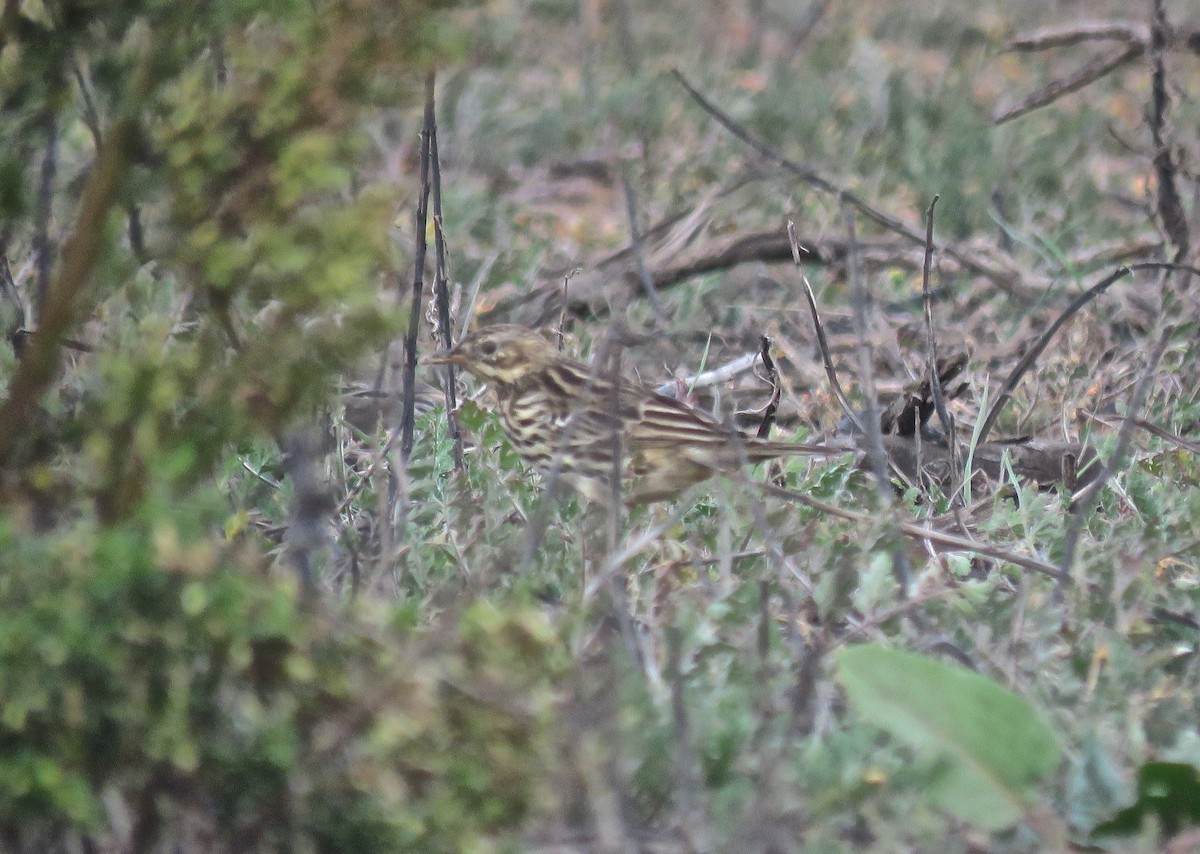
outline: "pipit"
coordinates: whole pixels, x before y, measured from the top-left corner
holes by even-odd
[[[455,347],[425,359],[426,364],[453,364],[493,387],[502,428],[520,457],[543,474],[556,470],[561,480],[591,501],[609,502],[615,454],[619,453],[623,497],[631,504],[668,500],[716,473],[787,455],[843,453],[847,448],[760,440],[730,429],[711,415],[626,378],[612,378],[558,351],[552,343],[533,330],[513,325],[494,325],[464,337]]]

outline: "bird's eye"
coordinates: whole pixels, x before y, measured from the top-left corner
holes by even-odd
[[[497,343],[493,341],[486,341],[480,345],[480,351],[482,355],[490,357],[496,354],[498,347]]]

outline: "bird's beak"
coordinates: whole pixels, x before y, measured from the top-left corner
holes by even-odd
[[[422,359],[422,364],[433,365],[460,365],[463,360],[462,354],[457,351],[457,347],[449,350],[438,351]]]

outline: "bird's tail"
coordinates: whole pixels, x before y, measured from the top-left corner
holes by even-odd
[[[751,439],[747,439],[744,450],[747,461],[752,462],[759,462],[783,456],[810,455],[830,456],[839,454],[857,452],[857,448],[853,446],[830,444],[811,444]]]

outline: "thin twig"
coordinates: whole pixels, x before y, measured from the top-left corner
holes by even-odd
[[[935,193],[926,212],[926,242],[922,272],[922,286],[924,317],[926,331],[927,369],[931,398],[945,437],[951,460],[951,473],[950,492],[956,504],[961,504],[962,498],[958,489],[960,469],[956,426],[953,417],[946,408],[939,368],[937,348],[933,317],[933,297],[931,285],[931,271],[933,251],[934,216],[935,208],[940,196]],[[918,423],[913,433],[918,448],[917,471],[919,480],[922,466],[919,454],[922,424]]]
[[[434,212],[435,244],[436,257],[434,287],[440,345],[447,351],[454,345],[450,309],[448,261],[442,209],[440,161],[436,121],[435,115],[430,128],[430,165],[432,172],[432,200]],[[453,443],[454,471],[462,471],[465,466],[463,440],[458,421],[454,365],[446,365],[444,391],[448,434]]]
[[[586,409],[588,398],[600,376],[619,335],[614,333],[607,336],[599,353],[595,354],[585,389],[564,423],[561,436],[555,451],[550,469],[543,478],[543,491],[540,502],[528,519],[526,527],[526,539],[521,558],[521,565],[526,566],[532,563],[550,522],[550,511],[557,500],[562,483],[563,465],[579,422],[579,415]],[[561,328],[559,334],[560,349],[563,341]]]
[[[53,247],[49,232],[54,185],[58,158],[58,130],[57,113],[48,108],[43,118],[45,137],[45,150],[42,161],[34,220],[33,250],[36,272],[34,297],[35,319],[39,324],[48,298],[53,264]]]
[[[77,57],[73,52],[68,59],[82,99],[84,121],[92,136],[95,148],[99,150],[103,141],[100,118],[90,86],[83,72]],[[127,233],[132,253],[139,264],[145,264],[149,259],[145,244],[144,232],[141,220],[139,206],[132,200],[126,200],[125,207],[127,222]]]
[[[1059,26],[1020,35],[1010,39],[1004,50],[1030,52],[1072,46],[1091,41],[1119,41],[1125,43],[1144,43],[1149,40],[1145,25],[1135,21],[1100,21],[1096,22],[1083,22],[1066,26]]]
[[[768,336],[762,334],[760,352],[763,365],[772,388],[771,397],[763,410],[756,436],[761,439],[767,439],[774,424],[781,394],[781,384],[778,371],[770,353],[771,340]]]
[[[466,336],[474,316],[478,297],[483,283],[501,254],[497,251],[493,251],[484,260],[479,267],[467,290],[467,297],[464,304],[461,321],[459,325],[459,338]]]
[[[582,270],[577,267],[564,274],[562,281],[562,305],[556,329],[557,346],[560,352],[564,350],[565,340],[564,328],[568,303],[569,281]]]
[[[323,481],[318,463],[321,442],[311,429],[295,428],[280,439],[279,446],[282,453],[282,466],[291,482],[292,492],[288,513],[289,522],[286,534],[288,552],[296,570],[304,599],[311,601],[317,596],[318,555],[328,546],[328,515],[332,503],[327,484]]]
[[[631,243],[637,274],[645,294],[650,304],[656,321],[663,325],[666,321],[661,303],[656,292],[653,279],[646,263],[642,236],[638,222],[635,194],[626,169],[622,169],[621,178]]]
[[[858,340],[860,385],[866,398],[866,411],[863,418],[868,459],[875,481],[881,507],[888,508],[893,504],[892,486],[888,474],[888,460],[883,444],[878,396],[874,378],[873,354],[869,339],[869,326],[867,314],[869,294],[858,269],[854,209],[843,202],[843,212],[847,230],[849,271],[853,306],[853,323]],[[893,570],[903,598],[909,598],[912,574],[908,556],[902,549],[892,548]]]
[[[675,744],[676,774],[679,805],[686,824],[685,832],[692,844],[691,849],[701,851],[708,849],[707,834],[703,827],[699,796],[700,782],[697,768],[698,762],[686,702],[687,692],[682,664],[683,634],[678,625],[671,625],[664,628],[667,659],[665,676],[670,685],[673,732]]]
[[[1195,454],[1200,454],[1200,442],[1176,435],[1149,421],[1141,418],[1133,419],[1135,426],[1179,449]],[[1109,418],[1097,412],[1088,412],[1085,417],[1109,426],[1119,426],[1118,421],[1124,421],[1124,419],[1115,419]]]
[[[651,264],[649,271],[657,294],[687,283],[697,277],[730,269],[745,263],[781,263],[794,258],[786,235],[774,230],[769,232],[751,232],[726,239],[710,251],[671,263]],[[534,305],[540,313],[535,315],[539,322],[550,323],[555,316],[574,310],[595,319],[612,313],[610,290],[602,287],[584,288],[574,296],[575,305],[567,306],[562,302],[559,272],[541,274],[547,283],[500,300],[487,311],[490,318],[513,317],[524,307]],[[864,269],[886,268],[919,271],[921,262],[911,254],[908,243],[895,239],[859,240],[860,266]],[[643,294],[643,287],[634,267],[630,253],[622,252],[613,258],[593,266],[586,275],[590,282],[619,282],[634,295]],[[802,241],[801,257],[808,265],[834,267],[844,264],[845,250],[844,239],[821,237],[814,243]],[[942,267],[952,274],[964,266],[952,258],[943,258]],[[1036,287],[1027,285],[1022,289],[1029,294],[1041,293]]]
[[[73,52],[69,58],[70,65],[83,102],[83,113],[84,121],[93,138],[93,143],[98,149],[102,141],[102,137],[99,117],[90,88],[83,74],[76,56]]]
[[[608,503],[605,508],[606,530],[605,564],[617,550],[624,524],[624,507],[622,499],[624,460],[623,436],[620,429],[621,393],[621,360],[623,343],[618,334],[610,337],[606,362],[612,379],[609,403],[613,426],[609,436],[611,460]],[[645,672],[647,658],[630,606],[623,573],[612,573],[607,588],[612,609],[628,651],[640,672]]]
[[[850,247],[849,258],[850,280],[853,307],[852,320],[856,336],[860,375],[859,380],[866,402],[863,421],[867,443],[867,455],[880,497],[885,504],[890,503],[891,495],[886,452],[883,447],[880,423],[880,411],[877,392],[874,381],[872,349],[869,342],[869,324],[867,313],[869,295],[858,271],[853,243],[856,235],[853,209],[844,205],[843,210]]]
[[[89,310],[88,302],[78,297],[85,291],[105,244],[105,223],[108,212],[116,200],[128,163],[128,155],[138,127],[132,118],[119,120],[107,135],[107,142],[101,149],[86,181],[74,227],[64,249],[57,274],[51,281],[46,301],[41,307],[39,330],[10,380],[7,397],[0,409],[0,465],[4,464],[18,445],[17,438],[23,431],[38,399],[56,373],[62,340],[80,317]]]
[[[1142,262],[1120,267],[1098,283],[1077,296],[1071,302],[1025,354],[1002,384],[999,394],[984,418],[978,430],[978,443],[982,444],[986,439],[998,416],[1009,399],[1013,390],[1059,330],[1080,309],[1115,283],[1135,271],[1155,269],[1166,270],[1180,270],[1200,275],[1200,270],[1188,266],[1164,262]]]
[[[425,83],[425,104],[420,153],[420,184],[415,217],[415,237],[416,241],[413,282],[411,288],[409,320],[405,338],[402,391],[401,422],[401,457],[406,464],[413,448],[415,415],[415,380],[417,360],[417,342],[420,326],[427,247],[428,208],[431,192],[431,148],[435,111],[434,92],[435,72],[429,71]]]
[[[993,115],[992,120],[994,124],[999,125],[1011,121],[1052,103],[1064,96],[1079,90],[1120,67],[1131,62],[1141,56],[1145,51],[1145,44],[1132,44],[1116,52],[1097,57],[1066,77],[1053,81],[1042,89],[1030,95],[1017,105],[997,110]]]
[[[836,374],[828,341],[817,307],[813,290],[801,266],[801,254],[802,248],[797,237],[794,222],[788,221],[787,232],[795,265],[800,270],[806,298],[812,319],[825,373],[835,396],[846,416],[860,433],[865,432],[865,428],[851,404]]]
[[[655,389],[658,393],[674,396],[681,385],[691,391],[706,388],[723,383],[753,368],[760,361],[761,353],[755,352],[742,355],[718,367],[698,373],[689,377],[673,379],[659,385]]]
[[[1178,192],[1174,160],[1164,132],[1170,101],[1167,93],[1164,54],[1169,26],[1166,17],[1163,0],[1153,0],[1153,10],[1150,45],[1152,106],[1149,122],[1154,148],[1153,164],[1157,188],[1157,209],[1166,234],[1177,249],[1174,261],[1181,261],[1188,256],[1190,240],[1188,219]]]
[[[622,410],[621,391],[621,367],[622,345],[621,341],[616,341],[609,356],[608,370],[610,374],[611,392],[608,403],[612,426],[609,439],[610,443],[611,463],[609,474],[610,482],[609,505],[606,509],[609,523],[607,527],[608,533],[607,553],[611,554],[615,551],[620,538],[623,520],[622,487],[622,477],[624,470],[624,450],[621,430],[622,420],[620,414]]]
[[[835,196],[842,202],[852,207],[883,228],[903,236],[916,245],[924,245],[924,236],[898,219],[868,204],[857,195],[827,179],[814,170],[787,158],[756,138],[692,86],[678,69],[672,69],[672,74],[698,105],[737,138],[764,157],[772,161],[814,187]],[[940,247],[943,253],[957,261],[965,268],[987,278],[1003,290],[1013,293],[1016,284],[1013,275],[995,269],[951,245]]]
[[[939,545],[945,548],[973,552],[1007,562],[1019,567],[1042,574],[1068,584],[1072,578],[1053,565],[1024,554],[1000,547],[901,520],[896,523],[899,531],[908,537],[921,541]],[[849,510],[818,500],[807,494],[768,484],[759,484],[760,488],[772,495],[805,505],[815,510],[861,525],[869,525],[878,521],[874,515]]]
[[[1074,578],[1074,566],[1079,542],[1087,515],[1092,511],[1097,497],[1113,474],[1123,465],[1131,442],[1135,422],[1145,403],[1157,367],[1176,328],[1172,326],[1164,329],[1132,393],[1124,421],[1118,432],[1112,454],[1096,478],[1072,500],[1069,523],[1064,537],[1063,554],[1059,570],[1065,578]]]
[[[13,276],[7,253],[7,246],[0,246],[0,301],[11,304],[13,311],[13,317],[0,332],[6,339],[17,334],[24,326],[26,322],[26,313],[19,289]]]
[[[363,471],[358,482],[347,493],[336,508],[333,517],[339,517],[346,512],[351,504],[369,483],[371,478],[385,459],[399,437],[399,432],[395,430],[388,430],[379,449],[373,453],[372,457],[367,466]]]

